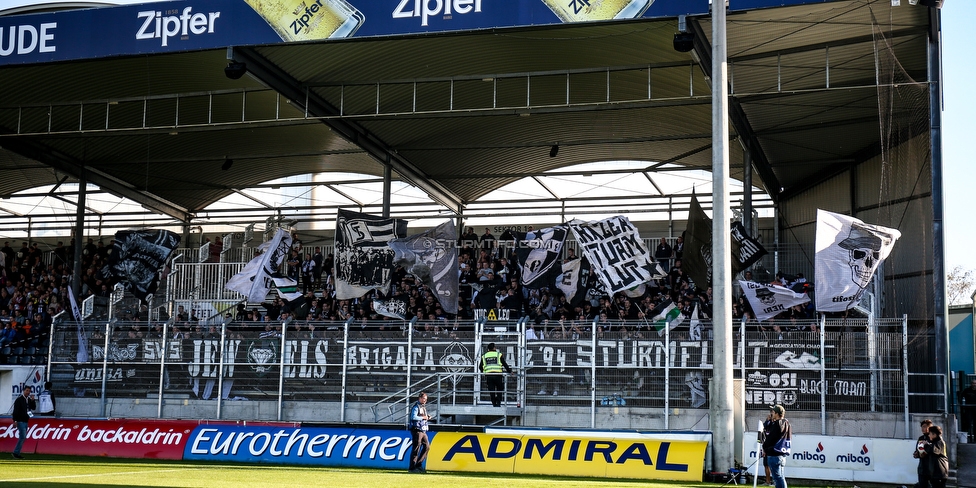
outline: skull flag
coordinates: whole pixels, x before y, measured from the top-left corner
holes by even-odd
[[[811,301],[806,293],[798,293],[785,287],[739,280],[743,295],[747,298],[757,320],[762,321],[772,318],[796,305],[800,305]]]
[[[856,304],[860,299],[882,261],[890,254],[895,242],[901,235],[898,230],[865,223],[855,218],[818,209],[817,215],[815,273],[816,309],[821,312],[844,311]]]

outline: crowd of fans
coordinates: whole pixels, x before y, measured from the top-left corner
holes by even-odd
[[[470,325],[482,310],[506,311],[509,320],[528,317],[537,338],[576,338],[596,319],[600,332],[613,331],[638,336],[653,326],[654,310],[670,301],[689,319],[698,308],[699,317],[706,320],[712,316],[712,289],[696,287],[682,269],[683,242],[680,236],[672,247],[664,238],[654,253],[666,274],[637,290],[612,294],[600,292],[595,273],[591,273],[587,286],[571,299],[553,285],[530,290],[521,284],[516,248],[510,235],[494,236],[488,228],[480,237],[469,226],[459,238],[458,274],[460,286],[457,315],[446,313],[431,289],[398,266],[392,271],[391,290],[387,295],[372,290],[359,299],[336,300],[334,277],[335,257],[331,254],[324,257],[319,247],[310,253],[302,253],[300,240],[295,236],[295,247],[286,261],[285,273],[301,285],[304,298],[288,303],[279,298],[264,304],[258,309],[239,306],[236,319],[246,321],[279,321],[283,313],[302,321],[377,321],[371,326],[381,330],[389,328],[384,322],[396,319],[382,315],[373,306],[374,299],[397,297],[406,303],[405,318],[421,320],[421,334],[448,335]],[[780,314],[768,329],[778,331],[807,329],[806,320],[814,316],[812,304],[790,308]],[[754,318],[749,302],[740,294],[733,303],[732,312],[734,320]],[[772,284],[790,287],[803,282],[802,274],[792,278],[779,273]],[[578,258],[575,249],[567,246],[562,254],[564,263]],[[752,273],[747,271],[742,279],[752,280]],[[792,324],[783,327],[784,320]]]
[[[399,266],[391,272],[392,286],[388,295],[372,291],[357,299],[336,299],[334,278],[335,256],[324,254],[319,246],[306,253],[298,236],[281,272],[300,284],[303,298],[288,302],[279,297],[255,307],[242,303],[227,317],[245,326],[258,321],[257,327],[276,330],[267,323],[291,319],[299,321],[293,327],[314,335],[315,327],[311,322],[355,320],[380,330],[401,328],[399,322],[376,311],[373,300],[396,297],[406,303],[405,318],[418,318],[420,335],[450,335],[469,327],[481,310],[505,310],[510,320],[527,317],[533,326],[532,337],[554,339],[580,337],[595,319],[601,332],[610,331],[639,336],[651,327],[655,309],[670,301],[689,319],[697,307],[700,318],[707,319],[712,315],[712,288],[695,287],[682,268],[683,242],[679,237],[672,247],[664,238],[653,252],[666,274],[636,290],[611,294],[600,292],[595,273],[591,273],[588,285],[571,299],[553,285],[530,290],[521,284],[516,249],[510,235],[494,236],[487,227],[480,236],[469,226],[459,238],[458,274],[460,286],[457,314],[447,314],[430,289]],[[40,244],[23,242],[16,251],[4,242],[0,287],[0,347],[29,343],[47,335],[54,316],[68,308],[69,277],[73,271],[74,249],[58,241],[46,264]],[[98,273],[106,265],[112,245],[89,238],[82,249],[82,280],[78,303],[91,295],[108,298],[112,285]],[[205,336],[207,318],[181,306],[176,312],[177,334]],[[782,331],[784,320],[795,325],[786,329],[804,330],[814,315],[812,303],[784,311],[770,327]],[[145,308],[121,318],[135,322],[131,329],[119,332],[124,340],[129,333],[139,340],[154,333],[150,326],[139,327],[146,318]],[[731,306],[734,320],[753,317],[748,301],[740,294]],[[771,283],[794,288],[806,280],[779,274]],[[563,262],[579,259],[574,248],[564,247]],[[752,280],[751,272],[746,271],[742,279]],[[223,247],[218,239],[210,247]]]

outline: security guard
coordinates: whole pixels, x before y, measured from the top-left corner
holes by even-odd
[[[487,345],[488,351],[483,355],[479,364],[479,370],[485,374],[485,381],[490,394],[491,402],[494,407],[500,407],[503,398],[504,378],[505,373],[512,373],[510,366],[506,363],[503,355],[497,351],[494,342]]]

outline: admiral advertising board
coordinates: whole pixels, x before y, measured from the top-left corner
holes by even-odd
[[[493,472],[522,474],[694,481],[702,481],[706,441],[661,440],[650,436],[603,437],[587,436],[567,431],[558,435],[546,434],[486,434],[455,432],[440,432],[431,444],[431,451],[426,461],[429,470]]]
[[[792,436],[792,452],[786,463],[791,477],[810,479],[863,482],[871,482],[912,485],[917,481],[916,462],[910,457],[915,445],[915,439],[877,439],[860,437],[826,436],[804,434]],[[743,446],[746,465],[751,465],[756,459],[757,453],[756,432],[745,432]]]
[[[211,49],[234,46],[359,37],[387,36],[436,32],[464,31],[566,23],[676,17],[680,15],[708,15],[709,0],[604,0],[600,1],[510,0],[502,2],[478,0],[194,0],[155,2],[32,14],[0,16],[0,65],[47,62],[130,55]],[[96,2],[16,2],[3,11],[16,13],[36,6],[98,6]],[[749,0],[736,9],[822,2],[808,0]]]

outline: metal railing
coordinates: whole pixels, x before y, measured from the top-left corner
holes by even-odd
[[[705,323],[701,340],[691,340],[687,326],[659,332],[642,323],[618,321],[609,324],[579,323],[576,338],[549,337],[550,330],[536,329],[548,339],[526,341],[517,322],[418,322],[349,320],[345,322],[228,322],[214,326],[175,322],[157,323],[147,330],[145,322],[56,323],[48,363],[58,394],[98,396],[103,404],[111,397],[157,402],[157,416],[166,418],[165,399],[195,400],[213,407],[197,411],[206,418],[222,418],[225,402],[243,399],[276,403],[275,413],[254,420],[286,420],[283,405],[306,401],[341,403],[343,413],[348,402],[403,405],[418,388],[436,388],[438,399],[450,399],[450,404],[485,405],[476,366],[485,342],[494,342],[515,370],[512,398],[519,407],[582,407],[590,410],[592,419],[601,408],[621,406],[661,410],[667,427],[672,409],[708,409],[707,386],[712,374],[710,324]],[[740,323],[734,338],[736,378],[744,379],[746,409],[764,409],[773,403],[782,403],[794,411],[819,412],[823,423],[830,412],[878,412],[901,413],[945,411],[945,395],[939,379],[924,371],[909,371],[908,355],[926,346],[927,340],[908,341],[907,320],[879,321],[873,324],[827,320],[782,323],[778,333],[767,323]]]

